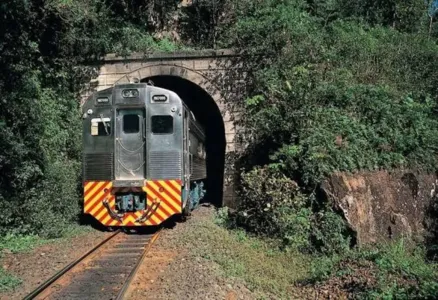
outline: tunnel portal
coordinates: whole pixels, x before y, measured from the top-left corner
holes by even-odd
[[[208,50],[184,52],[162,53],[133,53],[129,56],[123,57],[112,54],[108,54],[98,66],[98,76],[94,78],[85,86],[81,95],[82,104],[92,93],[112,87],[116,84],[130,83],[138,80],[144,82],[153,81],[155,86],[162,87],[176,92],[193,112],[198,121],[205,126],[208,141],[206,145],[208,157],[207,176],[208,197],[205,199],[214,205],[236,207],[235,180],[236,175],[235,164],[236,154],[242,149],[242,145],[236,142],[236,133],[235,120],[239,120],[239,114],[233,103],[245,90],[245,73],[239,61],[239,54],[227,49],[220,50]]]

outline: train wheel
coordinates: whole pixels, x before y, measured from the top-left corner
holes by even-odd
[[[185,222],[187,219],[189,215],[190,217],[190,206],[189,202],[187,202],[185,207],[184,207],[179,219],[180,219],[181,222]]]
[[[183,215],[187,216],[185,217],[190,216],[191,212],[190,211],[190,205],[187,201],[186,205],[183,210]]]

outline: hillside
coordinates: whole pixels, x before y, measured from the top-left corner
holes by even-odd
[[[435,218],[427,219],[427,244],[424,236],[405,247],[405,242],[391,241],[391,246],[371,245],[370,249],[358,247],[355,232],[337,207],[324,194],[321,186],[332,174],[406,170],[435,177],[438,158],[437,84],[438,78],[438,30],[435,1],[353,0],[240,0],[157,1],[61,0],[20,0],[0,3],[0,141],[0,235],[28,236],[35,235],[46,238],[62,237],[76,224],[84,222],[81,212],[81,123],[78,99],[84,85],[97,75],[94,65],[107,53],[126,55],[132,52],[175,51],[182,49],[231,48],[239,52],[247,75],[248,94],[240,96],[235,105],[243,112],[240,124],[247,130],[242,142],[249,146],[238,156],[239,205],[225,217],[222,225],[231,231],[243,229],[258,239],[275,239],[283,251],[290,249],[311,257],[320,265],[312,280],[330,285],[338,277],[358,276],[360,285],[369,270],[375,280],[364,290],[349,292],[364,297],[387,296],[402,298],[430,298],[438,292],[436,281],[438,273],[435,263],[437,223]],[[436,210],[436,193],[431,193],[431,212]]]

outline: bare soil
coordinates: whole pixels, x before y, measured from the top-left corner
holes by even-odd
[[[5,270],[14,275],[22,279],[23,283],[14,290],[8,292],[0,293],[0,299],[21,299],[68,264],[79,257],[84,254],[90,249],[96,245],[106,237],[112,233],[108,232],[101,232],[97,231],[88,232],[75,237],[40,246],[26,253],[8,254],[4,254],[0,262]]]

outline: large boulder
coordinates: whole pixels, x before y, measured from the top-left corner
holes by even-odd
[[[425,220],[433,199],[438,191],[438,182],[436,174],[427,174],[416,172],[398,170],[393,172],[384,171],[360,172],[355,174],[335,173],[323,182],[322,188],[335,207],[341,211],[352,229],[356,232],[358,246],[367,244],[386,241],[403,237],[415,238],[424,236],[425,230]]]

